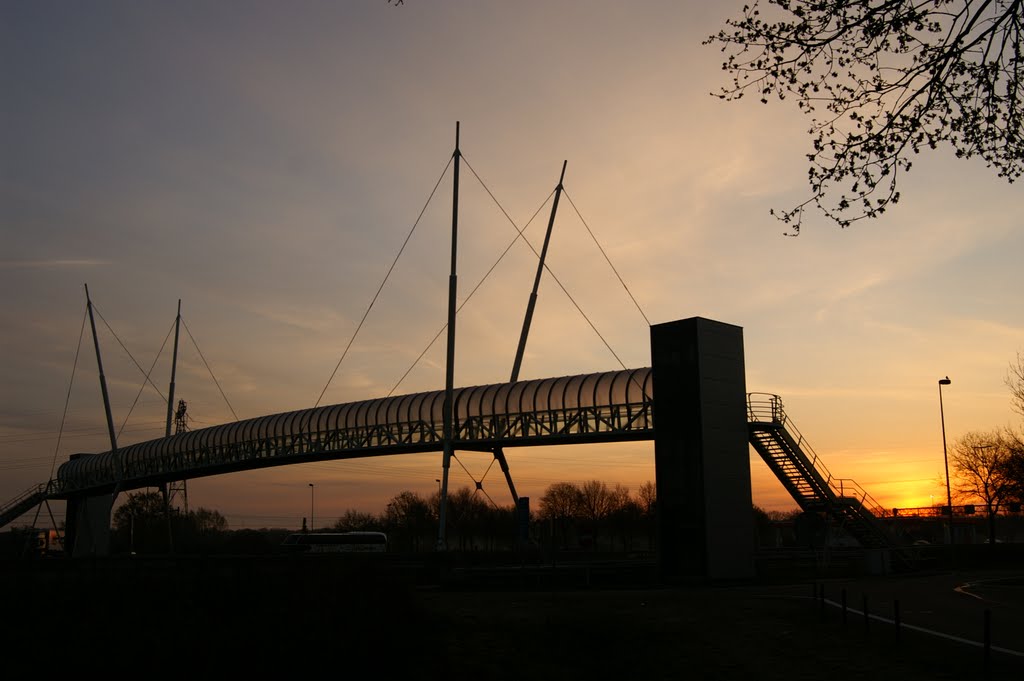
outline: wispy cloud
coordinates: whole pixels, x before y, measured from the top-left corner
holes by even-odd
[[[0,260],[0,268],[5,269],[41,269],[108,266],[114,263],[110,261],[94,259],[45,259],[43,260]]]
[[[889,281],[890,276],[876,272],[864,274],[856,280],[835,290],[828,298],[824,306],[818,309],[814,318],[819,322],[824,321],[835,307],[844,302],[853,299],[870,290],[878,287]]]

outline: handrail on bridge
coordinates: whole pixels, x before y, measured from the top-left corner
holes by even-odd
[[[828,486],[837,497],[845,499],[852,499],[880,519],[890,514],[862,487],[852,479],[834,477],[795,425],[789,420],[780,397],[776,394],[752,392],[747,395],[748,420],[753,423],[768,423],[786,429],[794,438],[798,447],[808,456],[811,466],[821,474]]]

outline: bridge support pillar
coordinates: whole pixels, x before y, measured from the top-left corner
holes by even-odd
[[[93,496],[73,496],[68,498],[66,512],[65,551],[74,558],[106,556],[110,554],[111,526],[111,512],[113,501],[112,493]]]
[[[655,391],[654,410],[659,565],[664,578],[702,577],[718,581],[753,578],[755,541],[751,491],[743,340],[741,327],[697,317],[651,326],[652,363]]]

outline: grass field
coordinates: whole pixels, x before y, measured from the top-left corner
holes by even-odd
[[[385,679],[614,679],[903,680],[908,681],[1024,678],[1018,658],[994,656],[986,674],[981,650],[908,631],[874,621],[866,630],[853,615],[844,624],[838,610],[820,608],[811,583],[804,581],[715,586],[697,583],[661,585],[637,572],[628,579],[602,579],[580,571],[568,581],[525,579],[514,570],[485,580],[432,579],[432,570],[371,561],[170,559],[123,561],[44,569],[5,565],[5,670],[10,672],[59,667],[71,670],[195,675],[217,673],[295,676],[298,670],[349,677],[356,668]]]
[[[802,585],[789,587],[690,587],[547,592],[439,592],[419,595],[417,601],[442,664],[433,678],[552,679],[693,679],[830,680],[899,679],[908,681],[986,679],[980,651],[903,631],[898,642],[893,629],[876,624],[866,632],[852,618],[844,627],[837,611],[828,611],[824,619]],[[994,663],[987,678],[1022,678],[1021,670],[1001,661]]]

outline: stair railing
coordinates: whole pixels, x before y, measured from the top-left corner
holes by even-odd
[[[48,492],[49,483],[40,483],[35,485],[0,507],[0,516],[2,516],[16,507],[27,499],[38,494]]]
[[[24,503],[31,498],[37,495],[45,495],[50,493],[50,482],[41,482],[30,487],[24,492],[0,507],[0,517],[2,517]]]
[[[781,398],[777,395],[768,393],[747,393],[748,420],[752,422],[769,423],[785,428],[794,439],[798,447],[808,458],[813,468],[817,470],[828,486],[837,497],[854,500],[878,519],[887,516],[888,512],[884,509],[858,484],[852,479],[834,477],[796,426],[789,419],[783,406]]]

